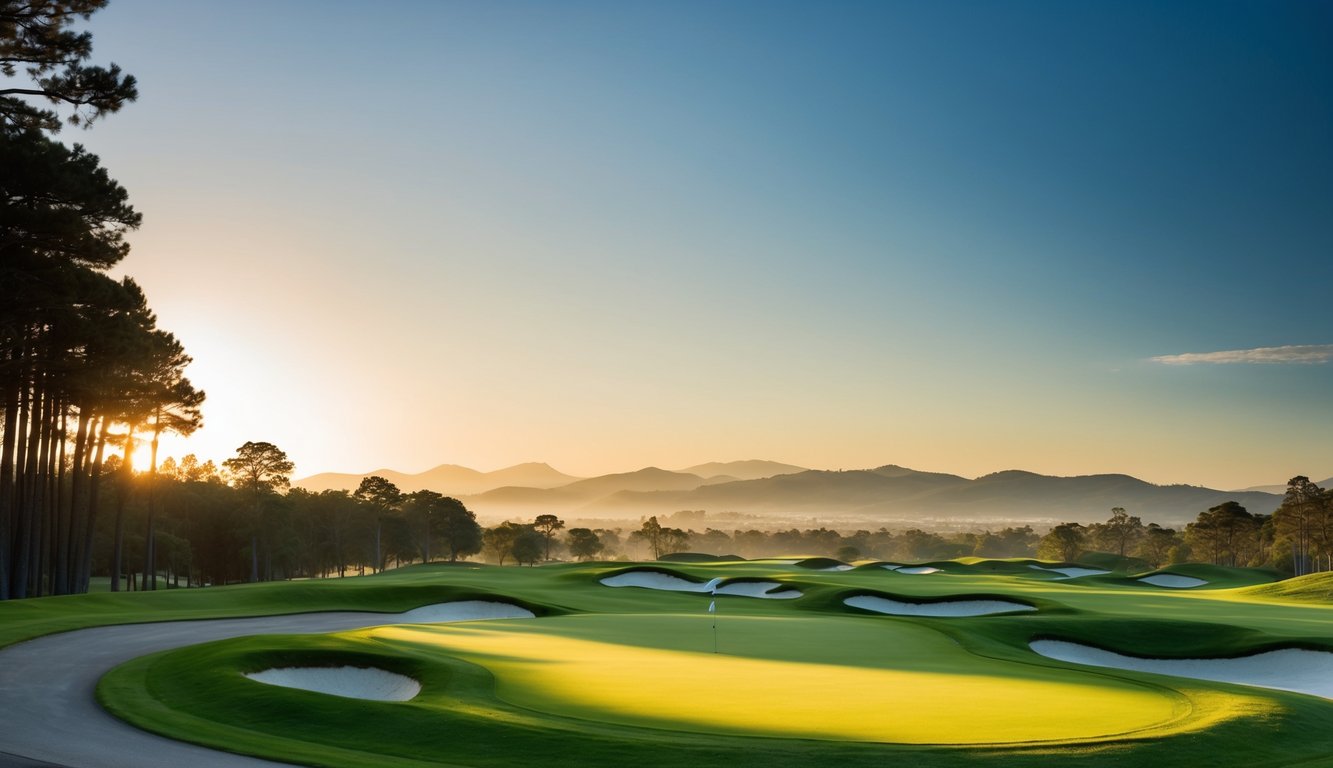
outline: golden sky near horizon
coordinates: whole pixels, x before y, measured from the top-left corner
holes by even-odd
[[[1113,473],[1227,489],[1333,474],[1333,315],[1327,311],[1333,247],[1333,53],[1297,7],[1256,17],[1233,8],[1211,12],[1204,32],[1195,8],[971,7],[965,20],[943,3],[770,10],[760,18],[738,6],[605,6],[509,9],[484,4],[412,5],[413,22],[297,3],[266,9],[263,26],[228,4],[115,1],[92,19],[96,56],[138,76],[142,98],[88,131],[61,134],[94,150],[145,217],[121,270],[141,281],[161,321],[196,359],[187,373],[207,394],[204,429],[186,442],[168,437],[162,453],[225,460],[247,439],[277,443],[296,463],[298,477],[325,471],[422,470],[447,462],[488,470],[534,460],[580,476],[756,457],[827,470],[895,465],[972,476],[1013,468],[1058,475]]]

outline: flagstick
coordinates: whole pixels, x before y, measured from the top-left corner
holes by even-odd
[[[718,651],[717,630],[716,591],[716,587],[712,592],[712,599],[710,602],[709,611],[712,617],[713,651],[715,655]]]

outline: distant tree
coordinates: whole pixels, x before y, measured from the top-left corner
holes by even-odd
[[[557,530],[563,529],[565,525],[564,521],[552,514],[542,514],[537,516],[534,523],[534,527],[544,538],[544,545],[545,560],[550,561],[550,546],[551,540]]]
[[[617,529],[598,528],[593,530],[603,546],[602,552],[603,556],[608,557],[620,554],[623,546],[621,530]]]
[[[1053,527],[1040,541],[1038,547],[1038,556],[1044,559],[1057,560],[1064,562],[1074,562],[1082,552],[1085,544],[1085,535],[1084,526],[1077,523],[1067,522]]]
[[[191,482],[221,482],[222,478],[212,459],[200,464],[196,455],[191,453],[184,456],[178,463],[178,476],[180,480]]]
[[[1147,561],[1153,569],[1158,569],[1170,561],[1171,551],[1182,543],[1180,537],[1175,530],[1161,527],[1156,523],[1151,523],[1144,529],[1144,533],[1135,552],[1137,556]]]
[[[403,495],[400,508],[417,548],[417,554],[424,564],[430,562],[432,556],[431,545],[434,535],[434,520],[436,504],[445,497],[437,492],[424,489]]]
[[[691,533],[691,546],[695,551],[716,554],[731,554],[734,550],[734,545],[731,536],[724,531],[708,527],[702,534]]]
[[[1197,519],[1186,527],[1185,538],[1195,552],[1207,553],[1210,563],[1233,566],[1247,563],[1247,554],[1258,549],[1258,535],[1261,525],[1245,508],[1235,501],[1228,501],[1199,514]]]
[[[573,528],[568,530],[566,541],[571,555],[580,560],[586,560],[594,558],[605,548],[597,533],[587,528]]]
[[[1008,526],[996,534],[986,530],[977,537],[973,552],[977,556],[999,558],[1033,556],[1036,552],[1036,548],[1040,538],[1029,525],[1017,528]]]
[[[483,549],[502,566],[507,558],[513,554],[513,546],[520,533],[524,530],[524,526],[507,521],[483,531]]]
[[[938,534],[917,529],[910,529],[895,537],[894,546],[894,551],[898,559],[909,561],[920,561],[944,558],[950,556],[950,548],[945,540]]]
[[[770,547],[770,537],[763,532],[755,529],[743,530],[733,530],[732,538],[736,554],[749,558],[757,557],[766,554],[771,554]]]
[[[237,449],[237,455],[223,462],[224,466],[232,475],[234,485],[248,495],[251,501],[252,521],[250,582],[259,581],[259,523],[265,498],[290,485],[290,476],[294,469],[294,465],[283,451],[271,443],[248,441]]]
[[[546,541],[544,535],[529,526],[523,526],[522,530],[516,535],[511,548],[512,553],[516,561],[520,564],[534,565],[542,556]]]
[[[456,562],[459,558],[481,552],[483,547],[483,532],[474,513],[469,510],[459,501],[451,497],[445,497],[440,502],[433,519],[435,530],[449,554],[449,562]]]
[[[664,554],[683,552],[689,550],[690,535],[687,531],[673,527],[663,527],[660,532],[659,540],[660,552]]]
[[[0,89],[0,126],[58,131],[61,125],[60,115],[51,109],[35,105],[24,99],[29,98],[73,108],[67,120],[74,125],[86,125],[106,114],[118,111],[124,104],[137,98],[135,77],[124,74],[114,63],[106,68],[85,63],[91,55],[91,33],[73,31],[70,27],[105,6],[107,0],[0,0],[0,74],[12,78],[21,73],[28,77],[28,83]]]
[[[1123,507],[1113,507],[1111,516],[1106,522],[1095,527],[1092,536],[1097,547],[1103,551],[1112,552],[1124,557],[1129,553],[1144,534],[1144,527],[1140,517],[1130,516]]]
[[[404,499],[403,494],[395,484],[381,476],[369,476],[362,479],[353,495],[369,505],[374,515],[374,561],[373,570],[377,572],[384,570],[383,539],[383,527],[388,516],[397,509]]]
[[[1320,569],[1316,553],[1324,554],[1326,567],[1333,568],[1333,500],[1327,492],[1304,476],[1296,476],[1289,481],[1282,504],[1274,514],[1274,524],[1276,539],[1290,549],[1294,575],[1303,575]]]
[[[835,556],[839,560],[846,562],[851,562],[860,558],[862,553],[857,547],[849,545],[844,545],[837,550]]]
[[[655,515],[642,522],[640,529],[631,533],[631,538],[645,542],[651,550],[653,559],[659,559],[663,551],[663,529]]]

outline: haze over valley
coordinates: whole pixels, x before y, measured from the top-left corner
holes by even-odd
[[[585,478],[570,476],[544,463],[527,463],[488,472],[447,464],[414,475],[383,468],[362,474],[323,473],[294,481],[295,486],[311,491],[338,490],[354,491],[365,477],[382,476],[406,492],[430,490],[459,498],[483,520],[496,521],[554,514],[580,521],[637,525],[641,517],[704,512],[693,519],[697,526],[775,528],[813,524],[848,527],[900,525],[947,529],[1014,524],[1048,525],[1061,521],[1088,523],[1102,520],[1111,508],[1122,507],[1145,520],[1181,526],[1205,509],[1233,500],[1257,514],[1270,514],[1281,504],[1286,484],[1246,489],[1213,489],[1182,484],[1156,485],[1121,473],[1063,477],[1016,470],[1002,471],[974,478],[889,465],[857,470],[817,470],[763,460],[703,463],[671,471],[651,466],[636,471]]]

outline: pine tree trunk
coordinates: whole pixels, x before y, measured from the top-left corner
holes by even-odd
[[[75,555],[78,570],[75,580],[76,590],[80,593],[86,593],[89,588],[91,573],[91,560],[94,542],[96,517],[100,507],[101,494],[100,487],[103,467],[104,451],[108,437],[107,432],[111,422],[107,417],[101,417],[95,456],[90,470],[91,476],[88,486],[87,510],[84,521],[84,532]],[[113,571],[113,584],[117,583],[116,575]]]
[[[133,450],[133,427],[127,432],[121,469],[121,488],[117,500],[117,506],[114,527],[113,562],[111,587],[113,592],[118,592],[123,559],[124,517],[127,501],[131,491],[133,474],[131,457]]]
[[[10,599],[11,526],[12,520],[14,481],[13,475],[15,447],[17,437],[18,383],[17,376],[14,382],[5,382],[3,438],[0,442],[0,600]],[[6,361],[14,365],[18,360],[13,350],[6,355]]]
[[[27,429],[27,438],[24,450],[21,488],[18,506],[19,514],[19,526],[16,533],[19,548],[16,560],[14,587],[17,597],[24,598],[32,596],[33,571],[36,559],[35,547],[37,538],[36,523],[37,462],[40,445],[43,401],[37,393],[36,386],[28,398]]]
[[[89,435],[90,413],[86,408],[80,408],[71,470],[70,489],[60,515],[60,529],[57,533],[58,543],[55,594],[68,594],[75,591],[74,586],[73,562],[78,514],[83,504],[83,494],[86,488],[84,477]]]
[[[160,408],[155,423],[155,429],[151,443],[150,454],[150,465],[148,482],[147,517],[145,540],[145,563],[144,568],[146,589],[157,590],[155,521],[156,503],[156,482],[157,456],[160,434]]]

